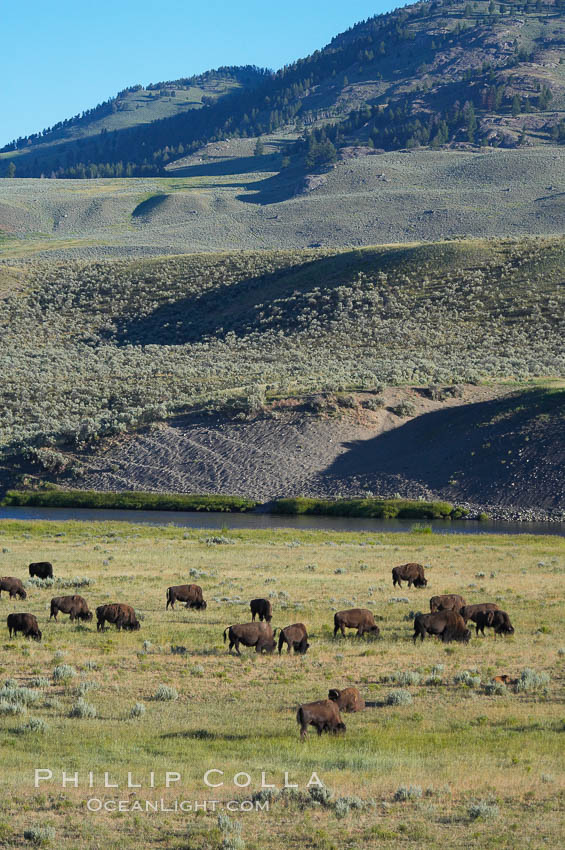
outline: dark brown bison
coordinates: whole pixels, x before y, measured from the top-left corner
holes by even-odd
[[[467,604],[461,595],[455,594],[447,594],[443,595],[433,596],[430,600],[430,609],[431,613],[444,610],[453,610],[457,612]]]
[[[231,625],[225,629],[223,634],[224,644],[226,641],[226,633],[229,633],[229,653],[235,645],[236,654],[240,655],[239,644],[249,647],[255,646],[256,652],[260,653],[264,651],[271,653],[275,650],[276,644],[274,637],[276,630],[275,628],[274,632],[269,623],[259,622],[251,622],[251,623]]]
[[[26,599],[27,594],[20,579],[12,577],[2,577],[0,580],[0,597],[2,591],[8,592],[10,598],[14,598],[17,596],[21,599]]]
[[[29,573],[30,577],[36,577],[42,579],[53,578],[53,568],[51,562],[35,562],[30,564],[29,565]]]
[[[121,603],[113,603],[96,607],[97,625],[97,631],[105,631],[105,622],[115,624],[117,629],[136,630],[140,630],[140,624],[137,619],[133,608],[129,605]]]
[[[347,712],[357,712],[365,709],[365,702],[358,689],[354,687],[348,687],[342,690],[336,689],[330,689],[328,695],[329,699],[336,702],[340,710]]]
[[[459,613],[452,611],[442,611],[428,614],[417,613],[414,619],[414,632],[413,639],[415,643],[419,635],[422,642],[427,634],[434,635],[441,637],[442,642],[459,641],[467,643],[469,641],[471,634],[470,630],[466,628],[465,622]]]
[[[375,622],[373,614],[368,609],[355,608],[334,613],[334,639],[339,629],[344,637],[345,635],[345,628],[357,628],[357,636],[361,637],[366,632],[373,634],[377,638],[381,632]]]
[[[476,631],[476,635],[480,632],[485,636],[484,629],[486,627],[493,628],[495,636],[514,633],[514,629],[506,612],[499,609],[500,610],[480,611],[475,613],[472,619],[475,623]]]
[[[492,611],[500,610],[498,605],[495,603],[478,603],[480,604],[467,605],[462,607],[459,612],[465,621],[466,623],[470,618],[474,623],[477,614]]]
[[[176,601],[184,603],[186,608],[195,608],[201,610],[206,609],[207,604],[203,597],[202,588],[194,583],[189,585],[172,586],[167,589],[166,600],[166,610],[170,606],[174,611],[174,605]]]
[[[330,732],[334,734],[346,731],[346,726],[342,721],[337,703],[333,700],[329,699],[325,699],[301,705],[298,709],[296,717],[297,721],[300,726],[300,736],[302,741],[306,738],[308,724],[316,728],[318,735],[320,735],[324,732]]]
[[[427,584],[427,580],[424,575],[424,567],[416,563],[409,563],[392,568],[393,586],[397,586],[402,587],[402,581],[407,581],[410,588],[413,583],[415,587],[425,587]]]
[[[79,595],[69,595],[71,596],[55,597],[51,599],[50,614],[50,618],[57,620],[57,615],[59,612],[70,615],[70,620],[79,619],[83,621],[91,621],[93,618],[93,614],[88,608],[86,600]]]
[[[34,615],[27,613],[13,613],[7,616],[7,623],[10,638],[18,632],[22,632],[25,637],[30,637],[36,640],[40,641],[42,637],[42,633],[39,629],[37,620]]]
[[[286,642],[287,646],[287,652],[290,653],[292,647],[295,653],[305,654],[310,645],[307,640],[308,637],[306,627],[301,623],[297,623],[286,627],[280,631],[278,643],[278,652],[281,654],[283,646]]]
[[[250,605],[252,617],[252,621],[255,621],[255,617],[258,616],[260,621],[270,622],[272,619],[272,610],[271,603],[268,599],[261,598],[251,600]]]

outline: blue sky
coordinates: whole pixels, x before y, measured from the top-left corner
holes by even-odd
[[[29,134],[98,104],[128,86],[188,76],[222,65],[252,64],[276,68],[323,47],[332,37],[360,20],[405,4],[388,0],[338,0],[287,0],[283,3],[269,3],[264,0],[205,0],[199,2],[176,0],[160,3],[149,0],[95,0],[91,6],[82,0],[29,0],[25,4],[0,0],[2,29],[0,112],[0,146],[17,137]]]

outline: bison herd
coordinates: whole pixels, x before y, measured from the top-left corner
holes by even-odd
[[[413,641],[424,640],[427,635],[437,637],[443,642],[470,642],[471,632],[467,625],[469,620],[475,624],[475,633],[485,635],[484,628],[493,628],[495,637],[515,632],[507,613],[494,603],[467,605],[465,599],[456,593],[430,597],[430,614],[415,613]],[[306,627],[302,622],[273,630],[271,623],[273,615],[271,601],[258,597],[250,602],[251,622],[227,626],[223,633],[224,644],[229,637],[228,651],[241,655],[239,646],[254,647],[257,653],[272,653],[277,646],[276,634],[279,630],[278,647],[279,656],[286,644],[287,653],[305,654],[310,646]],[[331,689],[326,699],[300,705],[296,716],[302,741],[306,736],[308,726],[312,725],[320,736],[324,731],[335,734],[345,732],[346,728],[339,711],[354,712],[365,709],[365,703],[357,688],[349,687],[343,690]],[[380,631],[372,612],[361,607],[335,612],[333,636],[346,636],[345,629],[355,629],[357,638],[369,634],[378,639]],[[97,631],[103,631],[107,623],[115,625],[118,630],[140,630],[140,624],[134,609],[126,603],[102,604],[96,608]],[[89,622],[94,618],[84,597],[75,594],[51,598],[50,617],[56,621],[59,613],[68,614],[71,621]],[[201,586],[190,584],[168,587],[166,593],[166,610],[179,602],[190,608],[205,610],[207,606]],[[36,617],[29,613],[13,613],[8,615],[7,622],[10,637],[20,632],[24,636],[40,641],[42,636]],[[427,585],[423,565],[410,563],[392,569],[393,587],[402,585],[402,581],[407,581],[409,587],[423,588]],[[11,599],[26,599],[27,594],[21,579],[3,576],[0,580],[0,595],[5,590]],[[53,567],[48,561],[29,564],[29,575],[43,579],[53,577]]]

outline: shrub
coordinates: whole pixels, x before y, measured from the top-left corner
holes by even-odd
[[[35,688],[48,687],[51,683],[47,677],[37,676],[30,680],[30,687]]]
[[[5,699],[0,699],[0,715],[10,715],[21,714],[26,712],[26,708],[24,704],[16,702],[10,702]]]
[[[98,682],[91,680],[82,680],[76,688],[74,692],[76,696],[84,696],[88,691],[100,688]]]
[[[544,672],[537,673],[539,672],[529,668],[525,668],[521,673],[518,681],[516,685],[516,692],[534,692],[543,688],[545,689],[549,685],[550,677],[548,673]]]
[[[409,691],[402,688],[401,688],[390,691],[386,696],[386,704],[395,706],[410,705],[413,700]]]
[[[397,672],[393,674],[393,681],[402,686],[413,685],[418,685],[421,680],[421,675],[414,671],[405,671],[401,672]]]
[[[485,694],[490,695],[497,695],[501,696],[507,694],[508,690],[503,682],[496,682],[491,680],[484,684],[484,688]]]
[[[23,706],[31,705],[37,702],[40,696],[38,692],[32,689],[25,687],[4,687],[0,691],[0,700],[13,704],[19,704]]]
[[[333,795],[331,791],[324,785],[321,786],[315,785],[309,788],[309,794],[312,801],[319,803],[324,806],[329,805]]]
[[[47,723],[43,719],[39,718],[30,717],[22,726],[18,728],[18,732],[25,734],[26,733],[37,733],[42,734],[46,732],[49,728]]]
[[[412,401],[406,400],[390,408],[391,412],[400,418],[404,418],[414,416],[416,411],[416,407]]]
[[[64,682],[68,681],[73,678],[77,675],[77,671],[73,666],[66,664],[62,664],[55,667],[53,671],[53,679],[55,683]]]
[[[497,818],[499,815],[499,809],[497,805],[491,802],[485,801],[480,801],[469,806],[468,811],[469,818],[472,820],[480,819],[484,819],[484,820]]]
[[[56,833],[54,827],[46,827],[32,827],[24,831],[24,839],[38,845],[45,845],[51,842],[55,837]]]
[[[479,687],[481,683],[481,677],[478,675],[468,670],[464,670],[454,676],[454,684],[461,684],[467,686],[471,688]]]
[[[96,707],[82,698],[79,698],[70,710],[69,717],[74,718],[96,718]]]
[[[136,702],[130,711],[130,718],[138,718],[142,717],[145,713],[146,709],[144,704],[140,702]]]
[[[398,802],[418,799],[422,797],[422,790],[421,786],[415,785],[408,786],[400,786],[394,794],[394,800]]]
[[[161,684],[158,688],[154,695],[153,699],[160,701],[172,701],[178,699],[178,691],[173,687]]]

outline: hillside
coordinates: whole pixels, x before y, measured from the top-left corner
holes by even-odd
[[[65,453],[176,415],[206,411],[212,417],[246,420],[278,398],[303,397],[309,393],[347,393],[362,390],[376,395],[375,410],[379,410],[382,387],[531,380],[564,374],[562,274],[565,248],[563,238],[533,240],[467,241],[370,248],[350,251],[322,249],[184,256],[148,260],[48,263],[4,265],[0,317],[2,329],[0,439],[9,469],[26,457],[44,468],[59,471],[75,464]],[[409,404],[393,416],[410,419],[418,409]],[[342,488],[338,466],[332,492]],[[458,459],[449,475],[459,480]],[[430,479],[428,489],[441,487]]]
[[[223,412],[197,411],[102,441],[101,445],[78,451],[67,447],[55,457],[44,450],[26,465],[28,483],[47,479],[73,488],[117,491],[130,490],[240,495],[264,501],[291,494],[329,498],[365,497],[369,495],[450,501],[467,507],[473,515],[486,510],[491,518],[562,518],[565,514],[565,489],[562,472],[565,455],[565,391],[544,389],[512,390],[504,386],[464,386],[436,388],[387,388],[378,393],[319,394],[270,402],[261,410],[241,416]],[[405,405],[408,415],[398,415],[400,405]]]
[[[9,144],[0,155],[15,166],[15,176],[47,176],[76,177],[160,175],[167,163],[200,149],[206,143],[232,138],[268,136],[284,128],[308,131],[302,143],[289,146],[284,155],[294,162],[320,166],[334,159],[336,148],[364,143],[378,149],[394,150],[406,147],[482,144],[507,147],[565,139],[565,6],[562,0],[540,0],[536,3],[436,1],[420,3],[359,23],[320,50],[271,74],[252,69],[244,80],[228,78],[221,98],[208,98],[204,109],[178,109],[177,100],[200,106],[206,81],[196,80],[188,85],[159,84],[177,113],[164,118],[145,104],[156,100],[153,92],[130,92],[107,108],[126,113],[134,106],[156,120],[132,128],[125,119],[105,116],[103,126],[96,110],[79,121],[81,138],[76,140],[77,122]]]
[[[387,243],[399,243],[469,237],[501,237],[540,234],[562,234],[565,217],[565,147],[540,146],[519,150],[485,149],[479,152],[417,150],[369,156],[366,149],[339,160],[329,172],[305,178],[300,172],[288,168],[280,176],[275,169],[280,158],[275,143],[267,145],[264,157],[253,157],[253,140],[241,139],[206,146],[206,161],[186,157],[167,178],[87,180],[0,180],[0,258],[84,259],[125,258],[208,251],[301,249],[314,244],[338,249]]]

